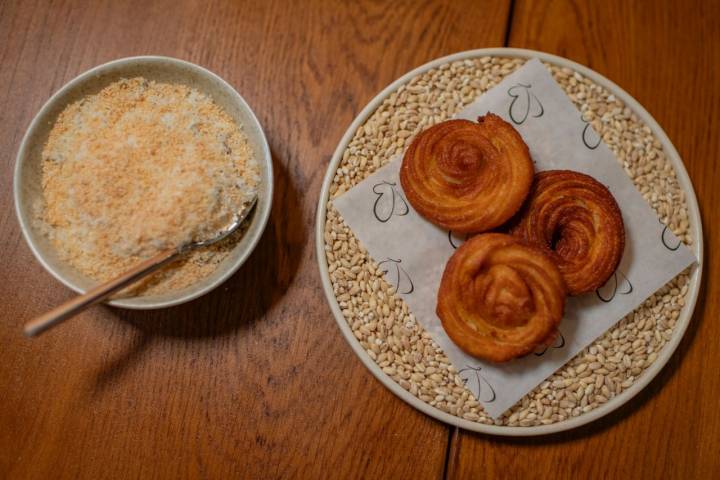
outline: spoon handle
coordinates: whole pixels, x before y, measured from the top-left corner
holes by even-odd
[[[180,253],[179,249],[173,248],[161,252],[139,264],[116,278],[95,287],[83,294],[72,299],[27,323],[24,328],[24,333],[28,336],[35,336],[60,323],[65,320],[74,316],[89,307],[104,300],[114,293],[146,276],[174,260]]]

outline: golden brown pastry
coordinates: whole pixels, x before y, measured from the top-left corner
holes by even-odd
[[[526,205],[519,216],[518,223],[510,229],[511,234],[540,245],[547,250],[562,274],[570,295],[578,295],[594,291],[605,283],[618,266],[623,253],[625,241],[624,226],[620,210],[614,198],[607,188],[590,176],[578,172],[563,170],[538,172]]]
[[[511,125],[493,113],[489,113],[475,122],[464,120],[449,120],[431,127],[417,135],[405,153],[400,173],[401,184],[408,200],[421,215],[434,224],[458,233],[478,233],[494,228],[504,223],[514,215],[521,206],[531,187],[534,169],[527,146],[519,134]]]
[[[479,358],[496,362],[502,362],[531,353],[539,346],[552,342],[557,332],[557,327],[563,316],[566,294],[564,283],[558,269],[542,248],[512,236],[498,233],[488,233],[474,236],[457,249],[446,265],[438,293],[437,313],[447,334],[466,353]]]

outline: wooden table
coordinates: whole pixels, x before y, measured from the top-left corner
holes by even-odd
[[[5,478],[533,478],[720,478],[720,375],[720,260],[713,250],[720,247],[720,146],[720,9],[717,1],[651,2],[546,0],[429,2],[327,1],[200,2],[184,1],[0,1],[0,360],[0,477]],[[395,398],[359,363],[336,327],[322,292],[314,251],[315,209],[323,175],[333,150],[352,119],[377,92],[406,71],[439,56],[467,49],[505,45],[543,50],[583,63],[614,80],[642,103],[666,130],[685,162],[701,204],[706,244],[705,286],[689,331],[669,364],[641,395],[613,414],[585,428],[555,436],[514,440],[471,434],[434,421]],[[273,154],[277,184],[271,220],[260,245],[243,269],[218,290],[185,306],[155,312],[136,312],[98,307],[35,341],[22,338],[21,324],[72,295],[40,267],[21,237],[13,206],[11,178],[19,142],[34,113],[53,92],[82,71],[113,58],[142,54],[170,55],[196,62],[220,74],[238,89],[255,110],[265,128]]]

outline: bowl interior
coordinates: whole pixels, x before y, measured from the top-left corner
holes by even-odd
[[[34,254],[47,270],[66,285],[76,291],[83,292],[96,283],[61,260],[53,246],[40,230],[34,209],[42,197],[41,186],[41,153],[57,116],[69,104],[87,95],[96,93],[111,83],[120,79],[141,76],[149,80],[184,84],[210,96],[242,127],[258,161],[261,172],[261,181],[257,204],[250,218],[250,225],[242,238],[215,271],[209,276],[186,288],[162,294],[112,300],[110,305],[140,309],[167,307],[191,300],[207,292],[221,283],[239,268],[250,253],[259,239],[269,216],[272,198],[272,164],[268,145],[260,125],[252,111],[243,99],[230,85],[214,74],[191,63],[164,57],[137,57],[113,61],[88,71],[68,83],[51,97],[32,122],[21,144],[17,159],[14,185],[17,212],[24,235]]]

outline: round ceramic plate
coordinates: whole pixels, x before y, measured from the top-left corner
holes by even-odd
[[[324,290],[334,316],[342,333],[359,358],[377,379],[404,401],[421,411],[443,422],[469,430],[485,433],[510,436],[528,436],[554,433],[574,428],[591,422],[608,414],[630,400],[654,378],[669,360],[684,335],[693,313],[700,287],[703,258],[702,229],[698,205],[690,179],[676,150],[662,129],[647,111],[627,93],[615,84],[593,70],[561,57],[535,51],[521,49],[493,48],[462,52],[432,61],[408,73],[395,81],[374,98],[353,121],[340,142],[333,156],[325,176],[319,201],[316,229],[316,251]],[[382,102],[401,86],[416,77],[432,69],[448,63],[487,56],[498,57],[533,58],[575,71],[607,90],[631,109],[642,122],[651,129],[653,135],[661,144],[667,158],[674,168],[679,185],[686,195],[690,232],[694,239],[691,249],[699,261],[690,270],[685,305],[678,317],[671,337],[660,351],[656,359],[624,391],[586,413],[552,424],[526,427],[489,425],[468,420],[445,412],[421,400],[403,388],[380,368],[361,345],[343,315],[333,290],[326,257],[324,236],[328,200],[333,179],[342,160],[343,154],[359,127],[372,115]]]

